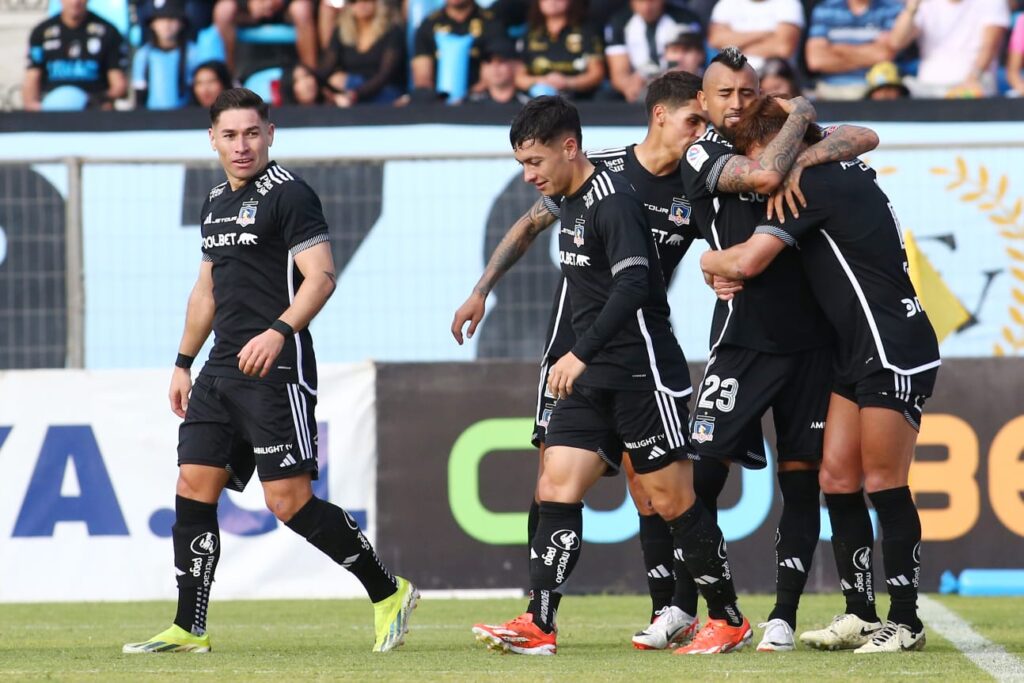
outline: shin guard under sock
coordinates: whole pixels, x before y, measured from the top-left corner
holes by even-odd
[[[867,494],[878,514],[882,535],[883,564],[886,577],[886,587],[891,599],[888,619],[910,627],[915,632],[921,629],[922,625],[917,613],[917,601],[920,572],[921,523],[909,487],[905,486]]]
[[[818,470],[779,471],[778,478],[783,500],[783,508],[777,530],[776,543],[776,603],[768,619],[783,619],[795,630],[798,605],[806,584],[820,532]]]
[[[652,605],[651,621],[660,610],[672,604],[675,582],[673,568],[673,541],[671,533],[665,521],[659,515],[639,515],[639,535]]]
[[[832,527],[832,545],[841,587],[846,603],[846,613],[855,614],[864,621],[877,622],[873,577],[873,530],[863,491],[853,493],[835,494],[825,493],[825,499]]]
[[[220,542],[216,503],[211,504],[176,496],[175,505],[176,518],[172,530],[172,536],[178,591],[178,604],[174,623],[184,630],[196,635],[205,633],[210,590],[220,554]]]
[[[555,614],[560,597],[558,593],[569,577],[579,558],[582,538],[582,502],[573,504],[541,501],[539,505],[539,519],[537,529],[531,543],[530,583],[531,597],[528,612],[534,616],[534,623],[546,632],[550,632],[555,626]]]
[[[677,518],[668,522],[673,535],[676,550],[682,553],[687,568],[708,604],[709,617],[713,619],[723,619],[733,626],[741,626],[743,618],[736,604],[736,596],[727,557],[727,547],[721,531],[701,502],[697,501],[693,506]]]

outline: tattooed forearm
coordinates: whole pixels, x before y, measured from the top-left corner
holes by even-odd
[[[556,219],[544,206],[542,199],[538,199],[530,209],[513,224],[494,251],[483,274],[473,290],[478,294],[486,297],[500,279],[519,259],[528,249],[538,235],[553,224]]]
[[[813,109],[807,101],[796,102],[796,108],[791,112],[782,128],[761,154],[758,160],[738,155],[729,159],[722,171],[717,184],[717,190],[732,193],[754,191],[767,194],[773,192],[792,166],[800,150],[800,142],[809,124],[813,119]]]
[[[800,142],[811,119],[801,108],[791,113],[783,127],[777,135],[765,149],[760,158],[762,168],[784,175],[790,169],[800,150]]]
[[[798,156],[796,163],[801,166],[806,167],[837,161],[849,161],[876,148],[879,142],[877,134],[872,129],[856,126],[844,125],[837,128],[823,140],[808,148]]]

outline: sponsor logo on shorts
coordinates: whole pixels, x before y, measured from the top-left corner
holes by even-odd
[[[812,421],[810,424],[810,430],[825,430],[825,421]]]
[[[626,441],[624,444],[628,449],[638,449],[653,445],[658,441],[664,438],[664,435],[657,435],[645,438],[639,441],[633,442]]]
[[[665,455],[666,451],[661,448],[657,446],[652,447],[647,459],[650,460],[655,460]]]
[[[216,535],[211,532],[206,532],[194,538],[190,545],[192,552],[198,555],[211,555],[216,551],[218,544],[218,539]]]
[[[265,455],[282,453],[291,450],[292,446],[291,444],[276,444],[278,445],[262,446],[254,446],[253,449],[254,454],[259,455]]]
[[[702,416],[695,419],[693,425],[692,435],[691,436],[692,440],[698,443],[703,443],[712,441],[714,437],[714,432],[715,426],[713,417]]]

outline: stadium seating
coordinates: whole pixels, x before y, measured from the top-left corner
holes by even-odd
[[[284,71],[279,67],[274,67],[258,71],[250,75],[245,81],[244,86],[256,93],[267,102],[273,101],[273,83],[281,80]]]

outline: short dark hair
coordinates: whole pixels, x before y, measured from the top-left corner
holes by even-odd
[[[517,149],[527,142],[532,140],[546,145],[561,134],[569,134],[574,137],[578,145],[582,146],[582,133],[579,115],[575,106],[561,96],[541,96],[529,101],[516,116],[512,123],[509,136],[513,150]]]
[[[211,124],[216,124],[222,112],[233,109],[255,109],[263,122],[269,122],[269,106],[257,93],[245,88],[232,88],[222,92],[211,106],[209,111]]]
[[[648,87],[645,103],[648,117],[652,114],[654,106],[661,104],[671,109],[675,109],[696,98],[698,93],[702,88],[702,79],[694,74],[682,71],[670,71],[653,80]]]
[[[738,71],[744,67],[748,62],[746,56],[742,53],[738,47],[730,46],[725,48],[714,57],[711,61],[712,64],[717,63],[722,64],[733,71]]]
[[[730,138],[736,149],[745,155],[755,145],[765,145],[783,128],[789,116],[779,104],[775,97],[760,97],[744,110],[738,123],[730,131]],[[808,126],[802,141],[810,145],[821,141],[823,137],[821,128],[813,123]]]

